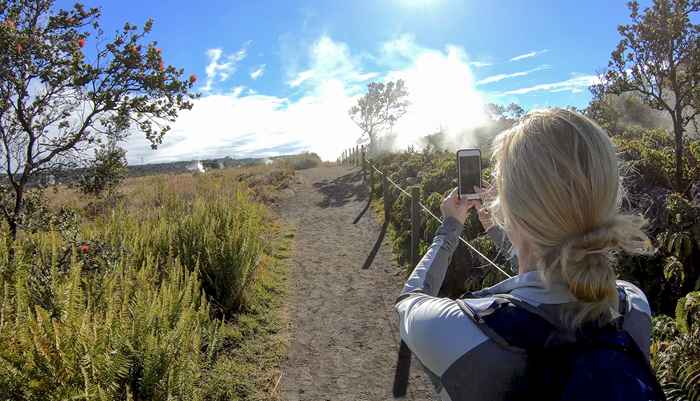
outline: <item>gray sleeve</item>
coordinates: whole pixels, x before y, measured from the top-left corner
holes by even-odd
[[[405,298],[408,294],[415,293],[423,293],[436,296],[441,286],[445,276],[453,254],[457,246],[459,236],[463,229],[463,224],[453,218],[448,217],[438,229],[431,245],[426,253],[414,269],[404,286],[398,300]]]
[[[455,219],[448,217],[437,231],[433,243],[413,271],[406,283],[395,307],[399,317],[400,336],[428,370],[438,377],[442,375],[453,362],[470,349],[488,339],[462,311],[454,300],[447,298],[439,298],[435,297],[441,286],[453,253],[457,246],[459,235],[464,227]]]

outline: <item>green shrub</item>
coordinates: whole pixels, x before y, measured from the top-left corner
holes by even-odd
[[[696,292],[689,294],[678,302],[677,316],[675,320],[663,315],[654,319],[651,348],[652,362],[666,394],[669,400],[700,400],[700,310],[699,306],[700,294]]]
[[[139,208],[127,207],[126,201],[116,208],[82,224],[69,239],[58,230],[63,226],[50,224],[49,230],[24,233],[16,243],[14,257],[10,251],[7,230],[1,230],[0,247],[0,400],[90,399],[205,400],[219,391],[212,386],[202,386],[207,382],[246,382],[239,371],[223,376],[214,366],[234,366],[238,364],[226,349],[248,342],[255,343],[267,328],[260,301],[267,290],[252,285],[271,230],[264,208],[250,199],[250,191],[222,177],[199,176],[189,183],[192,187],[185,191],[165,185],[163,176],[136,192],[142,201]],[[244,313],[232,315],[249,304],[255,311],[259,328],[234,338],[229,333],[236,331],[215,317],[225,313],[228,322],[249,320]]]
[[[86,271],[76,252],[72,253],[69,272],[61,273],[57,262],[59,255],[55,253],[46,282],[51,288],[53,308],[48,310],[34,302],[31,295],[29,266],[33,261],[30,255],[18,254],[16,267],[11,280],[2,280],[0,298],[0,395],[6,400],[83,399],[107,400],[116,399],[202,399],[198,385],[204,366],[217,347],[217,333],[220,323],[209,318],[209,305],[201,293],[198,275],[184,270],[176,259],[169,258],[159,268],[153,259],[138,267],[120,263],[100,278],[100,297],[89,284],[91,273]]]

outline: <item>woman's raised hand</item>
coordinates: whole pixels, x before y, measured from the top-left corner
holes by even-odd
[[[480,221],[482,225],[486,230],[493,225],[493,221],[490,213],[488,209],[485,205],[489,204],[493,200],[496,195],[495,188],[493,185],[485,189],[477,187],[474,188],[476,192],[481,194],[481,201],[477,208],[478,216]]]
[[[454,218],[463,224],[468,214],[469,210],[474,207],[479,208],[481,204],[480,200],[473,200],[459,197],[456,187],[443,201],[441,205],[441,211],[444,218],[452,217]]]

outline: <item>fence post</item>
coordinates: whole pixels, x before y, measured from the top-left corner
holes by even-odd
[[[411,250],[410,257],[412,268],[414,268],[418,264],[419,258],[418,250],[420,234],[420,226],[421,224],[419,202],[420,204],[420,190],[418,186],[413,186],[411,189]]]
[[[361,160],[362,174],[363,184],[366,184],[367,180],[366,179],[366,173],[367,167],[366,154],[363,146],[361,153]]]
[[[384,218],[385,224],[389,221],[390,217],[391,201],[391,197],[389,185],[387,177],[384,175],[382,175],[382,190],[384,202]]]

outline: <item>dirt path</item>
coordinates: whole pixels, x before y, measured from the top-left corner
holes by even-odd
[[[367,192],[357,171],[338,167],[320,167],[298,172],[299,181],[296,185],[295,194],[281,205],[280,214],[297,228],[295,250],[289,278],[290,295],[288,304],[290,345],[288,359],[283,365],[280,389],[281,399],[287,401],[366,401],[393,400],[391,394],[399,339],[393,303],[401,288],[401,278],[392,259],[390,244],[385,240],[369,269],[361,268],[381,229],[370,209],[356,225],[351,224],[367,203]],[[412,364],[408,394],[404,400],[432,400],[432,388],[415,359]]]

